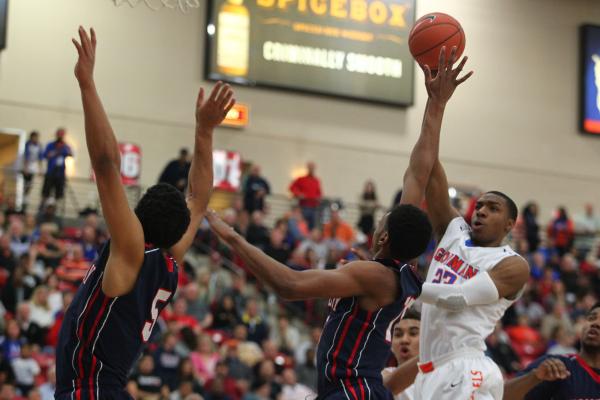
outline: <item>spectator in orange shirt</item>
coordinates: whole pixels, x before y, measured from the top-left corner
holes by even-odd
[[[340,215],[339,210],[335,208],[331,210],[331,218],[329,222],[324,225],[323,229],[324,237],[328,239],[337,241],[341,243],[348,249],[353,243],[355,238],[355,234],[353,229],[351,225],[344,221],[342,219]]]
[[[320,181],[315,175],[316,165],[312,162],[308,162],[307,165],[308,174],[298,178],[292,182],[289,188],[293,195],[299,202],[304,218],[307,222],[310,230],[314,227],[317,221],[317,212],[322,196]]]
[[[90,266],[90,262],[85,260],[83,248],[81,244],[74,243],[76,244],[72,244],[71,253],[62,259],[59,266],[56,271],[57,276],[60,280],[59,287],[61,291],[67,290],[75,292],[82,282]]]

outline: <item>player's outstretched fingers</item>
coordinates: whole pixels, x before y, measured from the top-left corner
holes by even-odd
[[[214,86],[208,99],[208,101],[215,101],[219,93],[222,86],[223,86],[223,82],[222,81],[218,81],[215,86]]]
[[[444,70],[445,72],[446,54],[446,48],[447,47],[443,46],[440,51],[439,59],[438,64],[438,71],[437,75],[440,75]]]
[[[447,73],[451,73],[452,71],[452,67],[454,64],[456,60],[456,56],[457,48],[456,46],[453,46],[451,50],[450,56],[448,60],[447,59],[446,71]]]

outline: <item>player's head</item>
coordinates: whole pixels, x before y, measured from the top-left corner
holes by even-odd
[[[179,241],[187,229],[190,222],[190,213],[183,194],[173,186],[165,183],[160,183],[149,188],[140,200],[135,209],[135,213],[140,221],[144,232],[145,242],[161,248],[168,249]]]
[[[396,206],[390,211],[383,216],[379,222],[373,238],[372,253],[381,257],[389,257],[404,262],[410,261],[424,252],[431,239],[432,229],[431,224],[426,214],[421,210],[414,206],[405,204]]]
[[[518,216],[518,209],[514,201],[509,197],[503,193],[498,191],[491,191],[484,194],[478,199],[471,223],[473,241],[480,246],[493,246],[498,245],[513,228]]]
[[[581,338],[582,350],[583,351],[590,354],[600,354],[600,302],[598,302],[589,310],[586,316],[585,322],[583,326]]]
[[[392,351],[399,365],[400,364],[419,354],[419,343],[420,321],[420,313],[410,308],[406,313],[403,319],[394,325],[392,336],[392,343],[391,345]]]

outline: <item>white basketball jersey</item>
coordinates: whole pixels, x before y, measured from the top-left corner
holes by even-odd
[[[423,303],[421,320],[420,339],[420,363],[434,361],[447,354],[464,349],[486,350],[485,340],[493,331],[496,324],[513,301],[502,298],[493,304],[472,306],[458,312],[451,312],[435,306]],[[462,217],[457,217],[451,221],[434,254],[428,273],[426,281],[431,283],[454,284],[460,284],[481,272],[490,270],[504,258],[517,255],[509,246],[495,247],[476,247],[471,244],[470,227]]]

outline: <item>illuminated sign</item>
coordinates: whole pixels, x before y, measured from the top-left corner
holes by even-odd
[[[410,105],[413,100],[413,61],[408,48],[408,33],[414,21],[414,0],[210,0],[209,5],[207,31],[207,79],[219,79],[250,86],[263,86],[289,89],[399,105]]]
[[[584,132],[592,134],[600,135],[600,26],[595,26],[587,25],[581,27],[581,64],[582,68],[581,77],[581,128]]]
[[[232,109],[228,113],[222,123],[222,125],[231,127],[242,128],[247,126],[249,121],[249,110],[247,105],[236,103]]]

